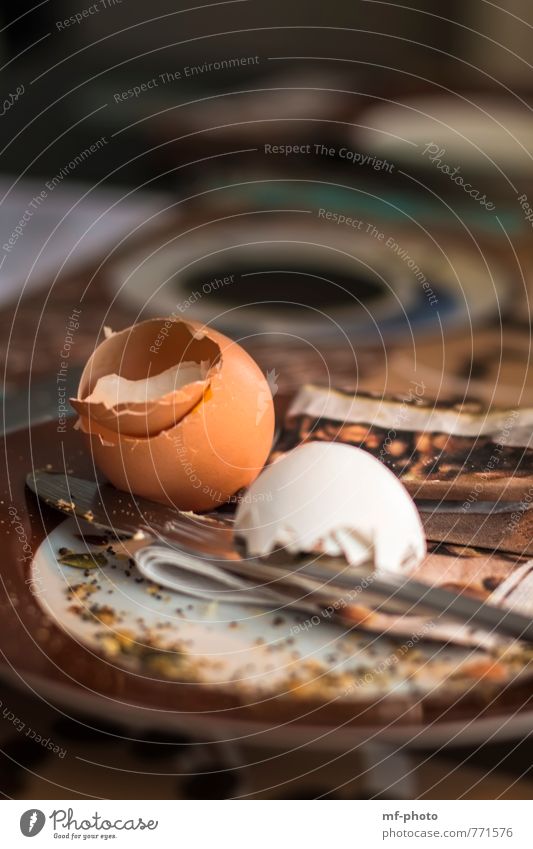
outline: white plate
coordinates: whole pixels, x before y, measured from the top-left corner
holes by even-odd
[[[40,545],[31,568],[36,598],[47,615],[74,640],[98,653],[103,672],[107,666],[125,667],[145,680],[167,678],[172,682],[192,678],[189,686],[219,688],[255,706],[255,715],[241,721],[223,713],[214,725],[212,716],[155,711],[149,706],[137,708],[117,695],[111,701],[81,688],[43,687],[84,712],[103,709],[136,725],[147,723],[150,713],[165,727],[189,727],[197,733],[278,745],[303,741],[327,748],[342,748],[357,741],[378,737],[414,745],[432,745],[456,738],[464,741],[483,738],[501,725],[501,733],[516,733],[516,718],[421,723],[421,699],[446,690],[446,699],[465,690],[465,680],[443,682],[443,673],[479,656],[468,650],[420,641],[411,660],[405,655],[401,640],[349,632],[323,617],[303,622],[302,614],[284,610],[268,611],[247,605],[194,602],[188,597],[155,588],[143,581],[128,560],[108,555],[105,566],[87,571],[58,564],[57,551],[63,547],[79,552],[89,550],[76,535],[81,529],[73,519],[59,525]],[[355,708],[374,700],[367,727],[321,726],[310,720],[304,724],[261,722],[261,700],[289,694],[307,710],[308,688],[323,690],[325,702],[332,706],[338,700],[348,701]],[[72,587],[83,583],[95,589],[84,597],[73,597]],[[412,722],[404,727],[394,724],[400,709]],[[123,652],[117,649],[125,634],[134,651]],[[81,527],[83,534],[96,532],[88,525]]]

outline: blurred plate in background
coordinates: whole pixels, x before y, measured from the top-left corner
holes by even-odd
[[[312,210],[292,211],[288,212],[241,214],[187,229],[164,241],[127,256],[109,270],[108,281],[114,295],[144,315],[171,314],[212,323],[225,332],[235,335],[277,332],[293,335],[296,326],[300,337],[308,340],[347,334],[366,344],[381,344],[383,333],[388,340],[439,330],[444,324],[448,330],[497,314],[508,294],[508,285],[500,266],[458,240],[436,242],[429,236],[416,235],[413,229],[363,221],[360,229],[325,220]]]
[[[435,94],[406,98],[400,103],[389,102],[373,105],[365,111],[361,119],[367,126],[356,128],[355,140],[377,156],[386,156],[422,170],[435,169],[435,164],[423,150],[432,143],[453,169],[456,165],[476,173],[492,172],[495,177],[500,169],[503,174],[533,176],[533,118],[531,106],[517,98],[513,100],[493,95],[466,92],[461,95]]]

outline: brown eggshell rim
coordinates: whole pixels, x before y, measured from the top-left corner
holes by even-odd
[[[80,427],[85,432],[105,430],[105,441],[109,444],[114,444],[118,438],[149,441],[168,431],[172,430],[190,414],[203,400],[214,376],[222,368],[223,354],[220,344],[205,331],[182,319],[167,317],[146,320],[117,332],[111,332],[93,351],[81,375],[77,397],[68,399],[80,417]],[[125,369],[123,359],[117,363],[116,355],[104,349],[126,340],[119,352],[123,358],[129,341],[135,335],[142,335],[149,326],[154,327],[154,338],[158,338],[157,331],[183,328],[189,335],[188,343],[179,349],[179,355],[175,362],[153,373],[153,377],[181,361],[210,362],[205,379],[192,382],[151,402],[110,405],[100,402],[96,404],[85,400],[92,392],[99,378],[111,374],[119,374],[125,370],[130,373],[131,360],[136,357],[136,352],[131,353]],[[193,343],[206,343],[215,350],[183,360],[187,349]],[[174,413],[152,430],[148,420],[156,413],[165,412],[165,408]],[[135,432],[136,424],[135,419],[147,419],[147,425],[144,433]],[[128,433],[128,419],[134,430]],[[116,429],[109,426],[113,419],[117,425]],[[165,340],[172,338],[167,331]],[[133,379],[145,380],[148,375],[143,377]],[[89,422],[90,430],[84,427]]]

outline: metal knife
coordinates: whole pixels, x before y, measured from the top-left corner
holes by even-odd
[[[334,570],[325,567],[320,560],[298,560],[282,565],[246,556],[235,537],[230,521],[191,514],[120,491],[111,486],[59,473],[36,471],[27,476],[26,485],[46,504],[68,515],[75,515],[105,530],[116,538],[146,535],[148,545],[156,538],[191,556],[217,564],[233,574],[272,583],[278,588],[286,588],[289,594],[308,593],[317,603],[328,604],[343,599],[364,576],[350,567]],[[390,573],[385,576],[367,576],[361,594],[361,604],[383,611],[414,615],[443,615],[467,625],[509,637],[533,642],[533,621],[522,614],[443,589]]]

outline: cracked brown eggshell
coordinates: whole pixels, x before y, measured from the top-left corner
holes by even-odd
[[[225,502],[240,489],[250,485],[262,469],[270,451],[274,430],[274,411],[271,391],[266,379],[256,364],[240,345],[214,330],[199,323],[159,317],[140,323],[110,336],[94,351],[81,376],[77,397],[70,400],[79,415],[79,427],[86,436],[96,465],[116,487],[153,500],[171,504],[180,509],[200,511],[212,509]],[[203,364],[204,377],[163,396],[155,402],[113,404],[113,399],[96,403],[89,400],[100,378],[115,374],[132,381],[143,381],[179,364],[192,362]]]
[[[158,321],[157,329],[151,326],[151,322],[144,322],[118,333],[111,333],[91,356],[82,374],[77,398],[70,402],[79,415],[122,435],[149,437],[171,427],[179,421],[202,400],[209,381],[209,374],[220,358],[220,346],[207,337],[196,338],[185,322],[175,322],[168,335],[158,336],[167,321]],[[174,367],[192,362],[204,363],[207,371],[204,378],[191,382],[185,386],[167,391],[156,400],[139,402],[117,403],[111,392],[106,402],[91,400],[99,381],[107,376],[116,375],[131,381],[141,382],[168,372]],[[156,346],[155,339],[162,339],[162,344]]]

